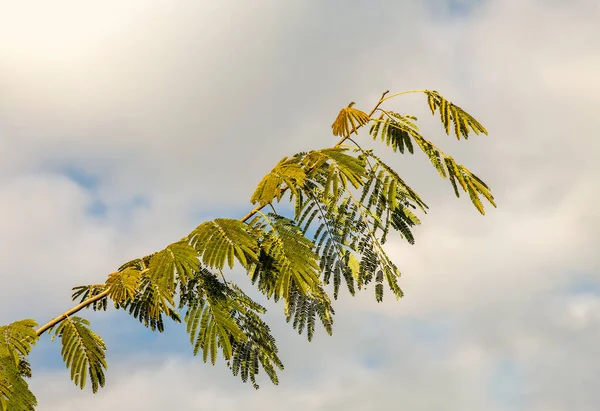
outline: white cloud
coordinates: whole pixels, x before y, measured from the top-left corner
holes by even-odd
[[[2,309],[1,322],[13,320],[15,313],[39,316],[42,312],[45,316],[56,315],[59,307],[68,307],[69,287],[90,281],[87,275],[91,267],[101,270],[109,269],[110,258],[113,251],[111,244],[112,230],[85,216],[84,209],[91,203],[89,197],[74,184],[66,179],[41,175],[37,176],[30,175],[14,179],[0,186],[0,208],[3,214],[0,235],[0,259],[2,263],[0,300],[9,310]]]
[[[316,3],[221,2],[154,3],[141,11],[109,1],[90,14],[79,4],[58,30],[42,18],[35,31],[20,24],[26,14],[24,6],[5,5],[0,34],[14,41],[0,45],[0,134],[0,208],[3,212],[0,233],[0,303],[4,323],[20,312],[49,318],[46,308],[63,307],[71,285],[100,281],[125,260],[156,249],[188,232],[206,215],[243,213],[254,184],[282,155],[335,143],[328,128],[338,109],[353,100],[366,109],[384,89],[434,88],[479,118],[491,133],[459,143],[441,134],[438,120],[430,120],[423,96],[409,96],[391,104],[399,111],[419,114],[425,134],[490,184],[500,206],[479,217],[466,198],[454,199],[451,189],[418,152],[414,157],[384,155],[432,207],[416,234],[415,247],[393,242],[388,247],[403,273],[404,300],[375,305],[371,293],[339,301],[335,335],[307,345],[277,323],[272,323],[287,364],[280,387],[265,387],[258,393],[227,376],[228,371],[165,355],[155,364],[142,357],[113,361],[109,374],[110,386],[95,398],[70,386],[66,373],[40,372],[33,381],[44,410],[110,407],[114,409],[162,409],[160,390],[169,386],[179,409],[195,409],[200,400],[219,410],[245,405],[248,409],[366,409],[401,403],[406,409],[595,410],[600,404],[593,382],[600,368],[596,350],[600,336],[597,295],[570,293],[569,287],[580,278],[597,284],[600,261],[598,257],[600,169],[596,160],[599,98],[600,6],[596,0],[460,2],[471,8],[469,14],[443,18],[443,0],[427,2],[428,10],[412,2],[376,6],[359,2],[343,8]],[[92,194],[57,174],[39,173],[70,164],[99,177],[99,188]],[[489,392],[498,364],[505,360],[514,365],[523,386],[509,386],[499,399]],[[427,321],[435,330],[453,324],[442,336],[423,338],[406,321]],[[97,220],[84,211],[97,198],[108,206],[106,218]],[[363,364],[364,355],[384,356],[376,371]],[[148,200],[148,206],[123,211],[137,196]],[[56,19],[64,18],[62,4],[47,12]]]
[[[208,406],[224,410],[234,409],[243,404],[249,410],[265,409],[270,410],[280,409],[283,404],[291,410],[301,409],[334,410],[343,409],[354,410],[391,405],[390,398],[395,397],[407,407],[428,410],[438,409],[449,402],[457,402],[475,408],[484,406],[486,396],[486,373],[489,366],[489,359],[479,346],[464,346],[453,350],[441,361],[431,362],[426,359],[433,353],[426,347],[414,348],[415,341],[408,333],[392,330],[386,337],[395,339],[394,347],[386,347],[386,353],[390,355],[383,366],[376,370],[367,368],[356,361],[349,361],[340,343],[327,338],[308,344],[294,337],[292,332],[282,333],[287,344],[287,365],[297,369],[281,373],[281,385],[272,386],[264,380],[261,390],[255,392],[251,386],[242,384],[229,376],[223,367],[213,368],[196,359],[192,361],[179,357],[138,357],[130,363],[119,361],[120,366],[111,373],[108,387],[90,401],[90,393],[81,393],[54,373],[46,374],[35,381],[35,388],[45,406],[41,409],[75,409],[84,405],[91,409],[160,409],[166,405],[183,410],[190,410]],[[347,320],[335,338],[347,341],[358,333]],[[298,368],[304,369],[308,377],[298,379]],[[350,349],[351,354],[356,354],[358,350]],[[60,398],[70,398],[66,402]]]

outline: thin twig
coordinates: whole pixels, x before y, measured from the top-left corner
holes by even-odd
[[[390,92],[387,89],[381,96],[377,104],[368,115],[370,118],[374,113],[384,101],[389,98],[383,98]],[[267,205],[264,205],[256,207],[239,220],[243,221],[242,222],[246,221],[259,211]],[[357,130],[361,126],[357,126],[350,131],[348,135],[341,138],[336,144],[333,148],[337,148],[342,145],[349,136]],[[282,188],[281,193],[282,194],[290,188],[286,186]]]
[[[74,314],[91,304],[105,297],[109,294],[109,290],[106,290],[84,301],[57,317],[56,317],[38,329],[36,333],[38,337],[46,331],[62,321],[73,314]]]

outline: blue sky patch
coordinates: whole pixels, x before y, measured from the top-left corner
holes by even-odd
[[[453,328],[451,323],[445,319],[435,320],[423,320],[414,318],[406,319],[383,319],[379,316],[375,315],[371,315],[365,322],[366,326],[363,330],[363,333],[370,336],[366,345],[359,347],[361,357],[363,365],[368,369],[373,370],[381,368],[386,366],[386,357],[396,355],[391,353],[389,344],[383,336],[382,330],[396,329],[401,334],[400,338],[413,340],[422,348],[428,351],[433,358],[441,359],[445,357],[449,348],[453,341]]]
[[[600,295],[600,282],[596,281],[592,281],[591,279],[579,279],[572,282],[567,288],[567,292],[570,294],[587,294]]]
[[[116,311],[109,306],[110,313],[85,310],[76,315],[90,320],[90,328],[104,340],[107,346],[107,359],[109,363],[132,354],[132,347],[135,347],[135,352],[149,354],[181,353],[192,358],[193,348],[189,341],[189,336],[186,332],[185,324],[174,323],[170,318],[164,318],[165,330],[162,334],[146,327],[126,312],[121,310]],[[44,335],[32,351],[30,358],[35,370],[64,369],[65,366],[61,356],[61,341],[57,337],[52,343],[48,335]]]
[[[106,216],[107,208],[106,204],[99,200],[95,200],[86,210],[86,214],[96,217],[102,217]]]
[[[430,13],[437,18],[443,18],[454,17],[463,18],[468,17],[479,7],[483,4],[485,0],[426,0],[425,4]]]
[[[70,180],[74,182],[79,186],[87,190],[92,191],[96,190],[99,187],[100,181],[99,177],[95,175],[85,171],[78,167],[70,165],[72,166],[65,166],[58,171],[65,176]]]
[[[523,384],[523,378],[521,368],[514,360],[505,357],[498,360],[493,368],[489,383],[489,393],[493,400],[498,403],[514,409],[522,409],[524,394],[522,390]]]
[[[460,16],[467,16],[471,14],[475,9],[483,3],[483,0],[446,0],[446,9],[451,15]]]

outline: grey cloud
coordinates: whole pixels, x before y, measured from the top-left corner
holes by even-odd
[[[597,76],[600,51],[599,4],[593,0],[562,2],[488,0],[484,2],[465,2],[470,12],[451,16],[439,12],[448,2],[374,4],[360,1],[341,8],[315,2],[291,3],[259,2],[254,4],[182,2],[180,6],[155,6],[138,15],[136,25],[123,24],[117,41],[99,41],[84,59],[21,71],[19,58],[1,59],[0,133],[2,210],[15,218],[3,218],[2,243],[12,245],[2,253],[2,283],[47,272],[46,284],[66,291],[81,278],[93,283],[126,259],[148,252],[190,231],[199,216],[209,216],[226,207],[232,217],[245,206],[254,184],[281,156],[334,143],[328,128],[338,110],[352,100],[367,111],[383,89],[435,88],[481,120],[491,134],[459,142],[442,134],[438,119],[431,119],[422,96],[408,96],[390,104],[395,110],[418,114],[424,134],[491,185],[500,207],[480,218],[465,196],[458,201],[423,156],[384,155],[432,207],[412,247],[390,242],[389,249],[403,272],[404,300],[375,305],[370,291],[354,299],[344,298],[337,303],[338,319],[335,337],[308,345],[283,329],[280,315],[271,317],[288,367],[281,386],[256,393],[227,376],[227,371],[171,359],[152,367],[139,358],[130,362],[131,376],[115,365],[110,372],[115,384],[94,398],[69,386],[66,375],[38,374],[33,381],[45,410],[86,407],[161,407],[156,388],[172,382],[181,409],[191,409],[203,398],[219,410],[244,404],[256,408],[362,409],[401,402],[407,409],[596,410],[600,401],[590,383],[597,373],[597,297],[572,296],[565,291],[577,277],[597,284],[600,262],[596,254],[600,221],[597,210],[600,169],[596,161],[599,95]],[[69,162],[100,176],[99,196],[109,207],[104,226],[93,222],[82,212],[90,197],[60,177],[23,182],[23,174]],[[522,383],[517,403],[504,404],[487,392],[494,367],[504,357],[517,365]],[[406,319],[430,321],[435,329],[452,320],[454,325],[441,344],[428,346],[406,323]],[[149,198],[150,207],[136,211],[123,230],[124,219],[115,206],[139,195]],[[379,370],[368,370],[363,360],[374,347],[388,355]],[[39,261],[20,263],[32,245],[44,250]],[[2,313],[26,292],[1,295]],[[90,259],[103,262],[90,268]],[[47,313],[32,307],[30,314]]]

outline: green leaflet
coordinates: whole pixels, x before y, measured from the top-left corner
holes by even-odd
[[[354,257],[349,251],[348,244],[352,242],[363,228],[360,220],[355,220],[358,211],[351,203],[349,199],[344,200],[339,207],[336,198],[330,196],[326,197],[322,189],[315,185],[311,185],[310,190],[306,190],[304,203],[297,204],[296,211],[297,219],[304,233],[308,232],[312,223],[316,222],[317,226],[314,230],[313,239],[316,245],[315,250],[319,257],[320,270],[323,274],[323,280],[327,285],[333,276],[334,286],[334,298],[337,298],[342,277],[344,277],[350,293],[354,295],[354,279],[352,271],[349,265],[350,259]]]
[[[190,247],[185,245],[184,239],[179,242],[172,244],[160,252],[154,253],[139,259],[132,260],[119,268],[120,273],[131,269],[133,276],[135,270],[139,271],[140,279],[133,299],[126,299],[118,303],[115,300],[115,307],[128,310],[129,314],[153,330],[164,331],[163,313],[176,322],[181,322],[179,315],[174,309],[175,285],[171,280],[185,282],[189,273],[174,275],[176,269],[189,270],[191,266],[191,254]],[[174,245],[181,245],[181,252],[172,253],[178,258],[183,260],[169,263],[169,256]]]
[[[17,321],[5,326],[0,326],[0,355],[13,355],[24,356],[28,355],[38,338],[34,329],[38,324],[32,319],[23,320]]]
[[[374,164],[370,172],[370,180],[363,190],[359,204],[364,205],[363,218],[374,234],[379,232],[379,242],[384,245],[391,228],[397,230],[410,244],[414,244],[414,238],[410,228],[420,223],[419,219],[410,211],[409,207],[415,208],[419,207],[424,213],[427,207],[420,198],[392,169],[371,153],[367,153]]]
[[[252,338],[245,342],[236,342],[232,344],[233,355],[230,367],[234,375],[240,375],[243,382],[250,380],[254,388],[258,390],[259,386],[256,381],[256,376],[259,372],[259,364],[261,365],[273,384],[277,385],[279,382],[276,372],[275,367],[281,370],[285,367],[277,355],[278,350],[275,341],[267,324],[257,315],[250,311],[244,316],[239,317],[238,322],[244,333],[252,337]]]
[[[474,118],[469,114],[457,106],[443,98],[438,92],[426,90],[425,93],[428,99],[428,103],[433,115],[437,109],[438,110],[447,135],[450,132],[451,122],[454,122],[454,132],[458,140],[460,140],[461,135],[467,140],[469,132],[472,131],[477,135],[481,133],[488,135],[487,130]]]
[[[194,270],[197,270],[199,263],[199,254],[197,250],[188,244],[187,240],[182,240],[168,246],[163,250],[153,255],[149,263],[149,274],[153,282],[160,285],[164,293],[174,293],[176,281],[185,284],[188,279],[193,277]]]
[[[36,342],[38,338],[34,329],[38,325],[34,320],[29,319],[25,320],[17,321],[5,326],[0,326],[0,409],[4,411],[23,410],[33,410],[37,403],[36,399],[25,380],[26,377],[31,377],[31,372],[29,364],[26,359],[32,347]]]
[[[261,248],[258,260],[253,264],[252,264],[248,270],[248,274],[253,284],[257,285],[257,289],[269,299],[273,298],[276,302],[282,297],[276,292],[277,286],[276,288],[277,279],[279,275],[277,260]]]
[[[109,275],[106,282],[106,287],[109,291],[108,297],[112,299],[116,307],[134,299],[139,287],[141,276],[142,275],[141,271],[133,267],[128,267],[124,270],[115,272]]]
[[[134,260],[120,267],[119,271],[110,275],[106,285],[109,291],[109,295],[117,308],[123,308],[147,327],[160,332],[164,331],[163,313],[175,321],[180,322],[179,314],[174,310],[176,287],[177,283],[185,284],[199,264],[197,251],[190,246],[184,240],[168,245],[164,250],[139,259]]]
[[[206,266],[222,270],[226,263],[231,269],[234,265],[234,257],[238,260],[243,267],[247,267],[250,263],[258,258],[257,254],[258,248],[257,241],[249,228],[246,224],[238,220],[221,218],[218,218],[213,221],[203,223],[196,228],[189,236],[191,245],[198,253],[201,257],[203,262]]]
[[[363,158],[353,155],[347,154],[348,148],[336,148],[316,150],[310,152],[305,155],[302,161],[309,171],[306,173],[312,180],[326,178],[323,188],[328,194],[331,190],[332,196],[337,196],[339,191],[338,188],[347,188],[348,181],[355,188],[362,186],[366,171],[366,165]]]
[[[301,200],[296,201],[296,217],[304,233],[308,232],[313,222],[318,221],[316,230],[313,237],[320,260],[320,265],[324,282],[328,283],[333,277],[334,289],[334,297],[337,298],[339,287],[343,276],[351,293],[354,294],[354,281],[358,280],[358,287],[369,282],[357,274],[367,272],[355,269],[356,256],[362,255],[363,266],[369,257],[361,254],[367,245],[384,241],[390,226],[400,228],[410,241],[414,241],[408,226],[419,223],[412,213],[402,211],[411,200],[423,209],[426,207],[416,194],[388,167],[377,158],[379,171],[370,166],[368,171],[365,166],[369,160],[375,158],[372,154],[358,150],[361,154],[352,161],[356,172],[354,188],[362,187],[363,191],[360,203],[355,199],[341,174],[332,174],[327,166],[320,166],[320,172],[316,171],[310,174],[310,179],[306,181]],[[389,262],[383,251],[378,249],[376,261],[390,267]],[[399,289],[395,282],[389,286],[399,296]],[[375,233],[379,230],[383,231],[382,239],[378,239]],[[330,182],[336,178],[341,181],[337,184]],[[329,189],[333,186],[339,189]]]
[[[272,292],[276,298],[283,298],[286,302],[286,308],[289,303],[289,295],[291,287],[295,285],[301,294],[314,293],[320,287],[318,257],[313,250],[314,244],[305,237],[294,221],[275,214],[261,214],[262,220],[258,217],[249,224],[256,230],[263,231],[260,246],[264,253],[272,259],[272,267],[276,269],[277,275]]]
[[[13,359],[8,356],[0,356],[0,410],[4,411],[23,410],[33,411],[37,404],[37,400],[31,391],[20,370],[20,366],[15,366]]]
[[[343,279],[352,295],[356,284],[360,288],[369,283],[373,274],[368,269],[379,270],[388,274],[380,278],[388,280],[388,285],[397,297],[402,294],[395,279],[399,276],[399,271],[389,260],[379,245],[384,243],[391,227],[397,230],[410,242],[415,243],[410,228],[421,222],[407,207],[420,207],[424,212],[427,206],[420,198],[394,171],[371,152],[358,149],[358,156],[343,155],[354,158],[352,162],[346,160],[344,164],[352,164],[357,176],[357,184],[346,185],[340,174],[331,175],[329,162],[323,161],[317,165],[311,173],[295,203],[295,217],[304,234],[311,232],[316,252],[319,257],[320,270],[323,274],[323,281],[327,284],[333,281],[334,289],[334,298],[337,298],[340,285]],[[361,188],[359,201],[353,193],[353,188]],[[381,300],[381,287],[376,287],[376,297]],[[337,178],[341,181],[336,185],[330,181]],[[339,189],[329,189],[333,186]]]
[[[235,309],[239,311],[240,307],[232,296],[233,294],[227,285],[222,283],[208,270],[204,269],[199,272],[196,283],[198,287],[189,291],[196,294],[188,294],[186,302],[187,310],[184,321],[187,325],[187,331],[190,335],[190,341],[194,346],[194,356],[201,350],[203,351],[203,359],[205,363],[210,353],[212,365],[216,363],[217,346],[222,348],[224,358],[228,360],[232,355],[232,341],[246,340],[247,336],[243,334],[230,311]]]
[[[353,132],[357,134],[357,129],[361,126],[367,123],[370,119],[368,115],[360,110],[353,108],[354,102],[351,102],[348,106],[342,109],[339,113],[336,119],[332,125],[332,131],[335,136],[340,136],[347,137]]]
[[[239,375],[245,383],[249,378],[257,389],[256,377],[259,373],[259,363],[275,385],[278,381],[275,368],[283,369],[283,365],[277,355],[277,346],[268,326],[258,316],[266,312],[265,308],[254,302],[235,285],[221,283],[217,277],[206,269],[202,269],[197,273],[196,277],[183,288],[180,308],[186,307],[185,323],[190,340],[194,347],[194,355],[202,351],[205,363],[210,356],[211,364],[215,364],[219,349],[234,375]]]
[[[375,120],[369,131],[375,141],[379,137],[387,146],[391,147],[394,152],[399,151],[404,154],[405,147],[412,155],[414,151],[411,139],[411,134],[417,132],[418,128],[414,122],[416,118],[412,116],[403,116],[395,112],[382,110],[380,117]]]
[[[153,281],[147,270],[141,277],[138,290],[133,300],[126,300],[120,303],[118,307],[128,310],[129,314],[148,327],[153,330],[164,331],[163,313],[176,322],[181,322],[179,315],[174,309],[174,296],[172,292],[167,291],[159,284]]]
[[[72,300],[76,301],[78,298],[81,303],[82,302],[91,298],[105,291],[107,285],[103,284],[94,284],[92,285],[77,286],[72,288],[73,292],[72,296]],[[106,311],[108,299],[106,297],[96,300],[93,304],[86,306],[86,309],[92,308],[94,311],[101,310]]]
[[[306,177],[304,169],[298,162],[298,158],[294,157],[290,158],[284,157],[261,181],[254,192],[250,200],[253,205],[257,203],[261,206],[271,203],[275,199],[280,201],[284,191],[289,188],[295,195],[297,189],[302,187]]]
[[[496,207],[496,205],[488,187],[463,166],[456,163],[452,157],[445,154],[438,148],[419,134],[418,129],[413,122],[416,118],[409,116],[405,116],[389,111],[382,110],[382,113],[370,130],[373,139],[379,138],[395,151],[397,147],[402,153],[404,145],[412,139],[427,156],[442,178],[448,178],[457,197],[459,196],[458,186],[468,193],[473,204],[481,214],[486,214],[479,196],[483,196],[489,203]],[[487,134],[485,128],[466,112],[444,99],[436,92],[425,91],[433,114],[438,108],[447,133],[449,132],[450,123],[454,121],[456,134],[459,139],[461,135],[467,138],[470,130],[477,134],[482,133]],[[412,154],[412,143],[409,150]]]
[[[324,292],[320,295],[316,296],[302,294],[296,289],[292,289],[289,296],[289,305],[288,312],[286,316],[286,321],[289,322],[292,320],[293,328],[297,330],[300,335],[306,329],[308,341],[312,341],[315,329],[317,315],[321,323],[328,334],[332,336],[333,316],[335,314],[328,297]]]
[[[307,178],[313,177],[315,173],[327,172],[331,188],[336,193],[339,185],[345,187],[348,182],[355,187],[361,186],[365,171],[365,165],[363,161],[355,156],[346,154],[347,148],[338,147],[328,149],[314,150],[307,153],[299,153],[291,158],[284,157],[274,169],[260,182],[251,199],[252,204],[258,203],[261,207],[275,200],[280,201],[284,192],[289,189],[291,197],[300,196]]]
[[[261,254],[258,261],[249,271],[250,278],[268,298],[274,297],[275,301],[282,297],[285,302],[285,315],[288,322],[293,319],[293,326],[301,334],[306,328],[308,340],[313,340],[315,320],[317,315],[328,333],[332,333],[333,316],[334,312],[329,298],[322,288],[318,277],[320,269],[318,262],[318,255],[313,252],[314,244],[307,239],[294,221],[274,214],[266,215],[262,214],[249,223],[256,231],[262,233],[261,240]]]
[[[106,347],[102,339],[89,328],[90,322],[80,317],[68,317],[60,323],[54,332],[54,336],[60,337],[62,345],[61,355],[62,355],[67,368],[69,368],[71,380],[82,389],[85,387],[88,376],[92,384],[92,390],[95,394],[100,387],[104,387],[105,379],[104,371],[107,367],[105,356]]]

